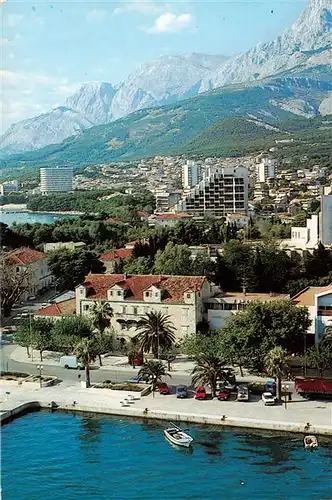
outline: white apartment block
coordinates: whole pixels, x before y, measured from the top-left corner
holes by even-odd
[[[2,196],[6,195],[10,193],[17,192],[19,191],[19,185],[17,180],[12,180],[14,181],[3,182],[5,183],[0,184],[0,195]]]
[[[186,334],[195,333],[197,324],[203,319],[204,309],[204,301],[215,293],[215,287],[209,283],[206,277],[192,276],[136,275],[114,274],[89,274],[84,283],[76,288],[76,315],[88,315],[93,303],[97,300],[107,300],[113,310],[112,326],[117,337],[128,341],[137,334],[141,319],[149,312],[154,311],[168,315],[175,328],[176,339],[180,340]]]
[[[201,164],[200,166],[197,162],[190,160],[188,160],[182,167],[182,184],[184,189],[193,187],[197,185],[200,181],[202,179],[201,174]]]
[[[65,166],[61,166],[57,167],[41,168],[40,171],[40,190],[43,195],[62,192],[69,192],[73,190],[73,168]]]
[[[264,154],[257,157],[256,161],[258,162],[256,166],[256,182],[264,183],[270,180],[273,180],[276,176],[276,172],[278,161],[267,154]]]
[[[211,169],[211,175],[200,181],[199,184],[183,194],[182,199],[175,205],[174,210],[177,212],[186,212],[195,216],[202,216],[209,215],[219,217],[231,213],[247,213],[248,205],[248,168],[241,166],[232,167],[226,166]]]
[[[327,195],[321,195],[321,209],[319,218],[320,239],[323,245],[332,245],[332,193]]]

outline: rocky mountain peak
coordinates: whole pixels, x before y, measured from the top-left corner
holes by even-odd
[[[66,106],[76,110],[85,118],[97,125],[98,124],[106,123],[112,120],[111,111],[111,107],[112,101],[116,93],[116,89],[112,84],[105,82],[90,82],[82,85],[81,88],[66,100]]]

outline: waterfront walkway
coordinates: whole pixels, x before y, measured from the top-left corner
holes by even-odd
[[[158,394],[139,397],[139,393],[92,388],[88,389],[82,387],[77,383],[62,383],[57,386],[45,388],[39,388],[37,383],[26,383],[19,385],[15,382],[9,382],[2,380],[0,384],[0,413],[8,412],[25,403],[32,401],[38,402],[42,408],[49,408],[52,401],[59,405],[59,409],[70,411],[83,411],[116,415],[159,419],[169,421],[193,422],[200,424],[208,424],[300,432],[306,432],[306,423],[310,424],[309,429],[311,433],[332,435],[332,402],[326,401],[308,401],[298,398],[287,404],[287,409],[282,405],[266,408],[260,400],[245,402],[232,401],[222,402],[216,400],[197,401],[191,397],[182,400],[176,399],[175,395],[162,396]]]

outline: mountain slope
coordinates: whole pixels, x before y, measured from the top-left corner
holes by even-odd
[[[154,61],[146,63],[139,67],[120,87],[112,103],[111,109],[111,113],[114,119],[120,118],[140,109],[174,103],[187,98],[197,95],[202,79],[210,74],[218,67],[226,61],[227,57],[216,55],[209,55],[192,53],[183,55],[163,56]]]
[[[312,80],[305,76],[299,77],[295,76],[278,79],[246,87],[232,86],[201,95],[178,104],[155,109],[143,110],[109,124],[90,128],[78,136],[69,138],[59,145],[49,146],[38,151],[13,157],[14,163],[21,162],[25,164],[65,164],[82,165],[90,163],[104,163],[109,161],[129,159],[181,151],[187,144],[217,122],[226,118],[244,117],[262,125],[261,133],[265,132],[264,125],[277,127],[283,121],[293,119],[297,114],[284,109],[285,101],[290,109],[292,102],[302,101],[312,112],[311,116],[318,116],[318,108],[332,90],[332,82]]]
[[[66,106],[75,110],[95,125],[106,123],[112,121],[111,107],[112,101],[117,91],[110,83],[102,82],[91,82],[83,85],[79,90],[66,100]]]
[[[84,130],[93,125],[89,120],[81,115],[75,110],[65,107],[57,107],[49,113],[42,114],[32,119],[25,120],[11,126],[1,138],[0,145],[2,152],[9,154],[15,153],[17,151],[28,151],[41,148],[48,144],[59,143],[69,136],[74,136],[81,133]]]
[[[258,80],[273,75],[282,71],[286,71],[296,68],[308,68],[325,64],[331,65],[332,59],[332,0],[309,0],[309,4],[303,12],[296,23],[281,36],[271,42],[259,44],[247,52],[238,56],[227,62],[210,77],[204,79],[200,88],[200,93],[208,90],[233,83],[239,83]]]

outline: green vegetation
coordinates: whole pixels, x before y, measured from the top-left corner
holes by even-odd
[[[202,353],[196,360],[196,365],[192,372],[192,384],[194,387],[200,384],[205,385],[210,385],[212,398],[214,398],[216,394],[216,388],[218,380],[227,380],[229,373],[225,368],[225,361],[216,355],[206,354]]]
[[[287,376],[289,369],[287,361],[289,355],[287,351],[278,346],[273,348],[267,353],[265,358],[265,362],[267,373],[271,376],[275,377],[276,381],[276,396],[279,401],[281,398],[281,382],[283,376]]]
[[[141,352],[152,352],[155,358],[159,358],[160,352],[160,348],[170,348],[175,342],[174,326],[170,320],[170,316],[164,314],[160,312],[152,312],[145,313],[145,316],[140,320],[138,328],[139,332],[136,336],[137,343]]]
[[[83,364],[85,368],[85,372],[86,388],[90,388],[90,364],[94,362],[97,356],[95,343],[95,339],[84,338],[76,345],[75,349],[77,360]]]
[[[86,275],[90,273],[101,273],[105,271],[105,268],[101,261],[99,261],[96,254],[85,249],[78,249],[72,250],[64,249],[60,249],[51,253],[48,260],[49,269],[56,279],[56,286],[58,290],[74,290],[76,286],[84,281]]]
[[[104,214],[110,216],[120,217],[125,221],[131,221],[133,216],[133,212],[140,210],[146,210],[151,212],[155,202],[154,197],[151,193],[145,190],[141,190],[133,195],[129,195],[113,190],[104,191],[100,190],[93,191],[76,191],[72,193],[52,195],[48,196],[36,196],[29,198],[27,206],[29,210],[38,211],[48,211],[52,212],[63,211],[73,211]]]
[[[148,360],[141,368],[138,373],[138,377],[142,380],[151,382],[152,387],[153,397],[156,389],[162,381],[162,377],[166,376],[171,377],[171,375],[167,373],[164,364],[160,361],[152,360]]]
[[[105,300],[101,300],[93,303],[91,310],[91,318],[92,326],[97,332],[96,338],[97,350],[100,366],[102,366],[101,354],[105,353],[105,330],[110,327],[113,315],[113,311],[109,303]]]
[[[245,86],[236,85],[222,88],[173,105],[139,111],[109,124],[93,127],[76,136],[68,138],[60,144],[48,146],[37,151],[13,156],[6,160],[6,168],[17,167],[40,167],[46,165],[67,164],[75,166],[135,159],[142,157],[183,152],[228,155],[239,156],[274,144],[274,139],[284,139],[286,135],[295,142],[281,146],[281,155],[285,149],[299,162],[304,155],[308,155],[309,163],[322,156],[324,162],[331,156],[331,123],[320,118],[310,120],[294,117],[293,113],[283,110],[277,103],[284,100],[305,98],[308,84],[307,78],[281,78],[272,80],[267,80]],[[310,91],[310,101],[317,106],[330,90],[328,82],[320,84],[313,81]],[[266,129],[272,126],[278,130]]]

